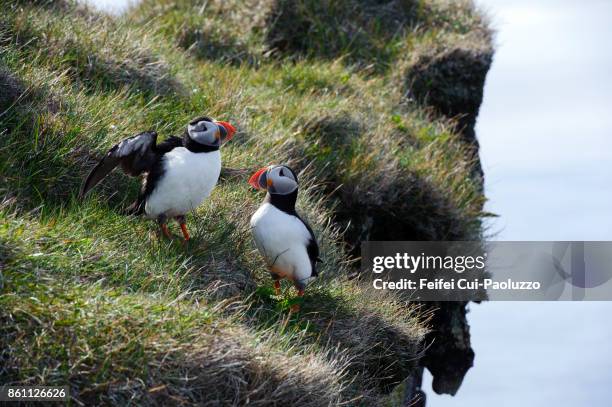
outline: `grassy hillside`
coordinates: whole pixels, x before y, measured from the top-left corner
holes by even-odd
[[[437,1],[211,1],[181,0],[145,1],[120,18],[110,17],[66,1],[13,1],[4,2],[0,27],[0,383],[70,385],[75,399],[85,403],[167,404],[172,403],[315,405],[336,404],[384,404],[394,386],[413,374],[425,345],[427,317],[401,299],[375,293],[352,276],[356,243],[365,239],[478,239],[481,235],[482,181],[474,171],[474,143],[465,139],[461,122],[448,117],[464,113],[440,109],[441,103],[455,100],[457,90],[443,84],[446,55],[458,49],[479,58],[490,54],[490,35],[469,3]],[[240,131],[223,149],[224,177],[212,196],[188,221],[193,238],[189,248],[159,239],[155,223],[122,215],[120,210],[135,198],[138,182],[115,173],[83,202],[76,198],[81,179],[111,145],[140,131],[153,128],[164,137],[180,133],[190,119],[204,113],[233,123]],[[295,292],[287,285],[281,298],[274,298],[269,276],[249,237],[248,220],[263,197],[248,187],[247,175],[264,164],[284,162],[302,171],[299,208],[319,236],[323,260],[321,277],[307,289],[300,314],[288,313]],[[439,90],[435,97],[414,90],[424,86]]]

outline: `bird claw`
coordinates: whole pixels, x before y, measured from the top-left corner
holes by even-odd
[[[170,233],[166,224],[162,224],[161,227],[162,236],[168,239],[172,240],[172,237]]]
[[[298,289],[297,300],[301,302],[295,303],[290,307],[291,312],[296,312],[296,313],[300,311],[300,303],[303,301],[304,291],[303,289]]]
[[[190,235],[188,231],[185,223],[183,222],[181,222],[180,225],[180,227],[184,237],[184,239],[186,242],[190,240]]]

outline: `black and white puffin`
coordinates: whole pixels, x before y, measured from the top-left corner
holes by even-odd
[[[221,163],[220,146],[232,138],[236,130],[230,123],[214,120],[208,117],[199,117],[189,123],[182,137],[173,136],[157,144],[157,132],[147,131],[126,139],[112,147],[101,161],[91,171],[81,187],[80,196],[84,196],[116,167],[120,165],[125,173],[131,176],[144,175],[141,191],[136,201],[127,209],[130,214],[143,214],[148,218],[157,220],[164,235],[170,239],[167,223],[168,218],[175,218],[180,225],[185,241],[190,239],[185,220],[185,215],[199,206],[210,194],[217,182],[221,171]]]
[[[273,279],[276,295],[280,294],[280,280],[284,278],[291,280],[298,291],[298,296],[303,296],[305,287],[311,279],[317,276],[316,263],[320,261],[318,244],[311,227],[298,214],[295,208],[298,192],[298,177],[292,169],[284,165],[275,165],[260,169],[250,177],[249,184],[257,189],[267,190],[266,196],[262,204],[251,218],[250,222],[252,234],[257,247],[267,264]],[[300,305],[294,305],[291,310],[298,311]]]

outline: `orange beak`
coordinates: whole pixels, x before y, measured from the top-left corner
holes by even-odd
[[[260,178],[261,176],[265,174],[268,169],[268,167],[264,167],[255,172],[249,179],[248,183],[254,188],[257,189],[263,189],[265,188],[261,185]]]
[[[227,137],[223,139],[223,142],[226,142],[232,139],[236,131],[236,129],[233,125],[228,122],[222,121],[216,121],[216,123],[224,127],[227,133]]]

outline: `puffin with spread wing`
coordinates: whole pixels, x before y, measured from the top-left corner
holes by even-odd
[[[214,120],[208,117],[199,117],[189,123],[182,137],[173,136],[157,144],[157,132],[147,131],[126,139],[112,147],[98,164],[91,171],[81,187],[80,196],[83,197],[116,167],[120,165],[124,172],[131,176],[143,176],[142,189],[136,201],[128,209],[130,214],[143,214],[148,218],[157,220],[164,235],[170,238],[167,222],[170,218],[176,219],[180,226],[186,242],[190,239],[186,224],[185,215],[194,210],[208,197],[218,180],[221,169],[221,161],[220,146],[232,138],[236,130],[230,123]]]

